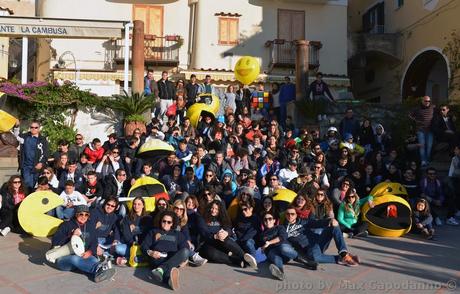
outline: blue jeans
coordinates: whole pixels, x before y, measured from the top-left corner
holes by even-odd
[[[339,253],[346,252],[348,251],[344,240],[342,232],[338,226],[334,226],[332,227],[326,227],[322,229],[319,233],[311,232],[307,234],[308,238],[311,242],[308,251],[308,256],[311,256],[316,262],[321,263],[337,263],[338,259],[338,255],[330,255],[324,254],[333,238]]]
[[[296,258],[298,255],[297,251],[289,244],[285,243],[269,250],[267,254],[267,257],[270,262],[276,265],[279,269],[283,270],[283,264],[286,263],[291,260]]]
[[[129,247],[130,248],[127,244],[117,243],[119,244],[115,245],[115,252],[117,256],[126,257],[124,258],[129,259],[130,253]]]
[[[90,258],[84,259],[76,255],[70,255],[61,257],[56,260],[56,264],[59,269],[63,271],[69,271],[77,269],[83,272],[91,274],[95,274],[99,262],[97,258],[93,256],[88,257]]]
[[[35,169],[35,167],[28,167],[24,166],[21,171],[22,176],[24,180],[24,184],[30,189],[28,190],[33,190],[35,189],[35,185],[37,182],[38,178],[38,174]]]
[[[71,207],[72,208],[68,208],[64,206],[59,206],[57,207],[56,208],[56,216],[60,219],[70,219],[74,216],[75,212],[74,214],[75,209]]]
[[[418,143],[423,145],[419,148],[421,160],[422,162],[426,162],[430,161],[431,152],[433,143],[433,134],[434,133],[430,132],[417,131],[417,135]]]
[[[257,263],[261,263],[265,261],[267,258],[265,254],[259,249],[256,249],[255,245],[255,241],[252,239],[250,239],[243,242],[240,242],[238,243],[244,251],[252,256],[256,259]]]

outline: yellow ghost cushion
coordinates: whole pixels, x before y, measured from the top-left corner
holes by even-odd
[[[29,195],[22,201],[18,210],[18,217],[21,227],[28,233],[37,237],[45,237],[53,235],[59,226],[64,221],[46,214],[48,212],[64,203],[63,199],[56,194],[50,191],[38,191]]]
[[[390,194],[386,194],[381,196],[373,198],[374,208],[369,207],[369,203],[365,203],[362,208],[362,212],[363,220],[367,222],[369,232],[374,235],[386,237],[399,237],[410,231],[412,223],[411,214],[411,208],[408,202],[404,199],[398,196]]]

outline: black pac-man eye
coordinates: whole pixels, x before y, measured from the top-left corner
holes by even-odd
[[[393,189],[390,187],[388,187],[387,191],[388,189],[388,193],[389,191],[391,193]]]
[[[47,205],[49,203],[49,199],[47,198],[43,198],[42,200],[42,204],[45,205]]]

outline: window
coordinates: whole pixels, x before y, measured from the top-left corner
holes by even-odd
[[[404,4],[404,0],[395,0],[396,4],[396,9],[397,9],[401,8]]]
[[[221,45],[231,45],[238,44],[239,32],[239,20],[238,18],[230,17],[219,17],[219,42],[217,42]]]

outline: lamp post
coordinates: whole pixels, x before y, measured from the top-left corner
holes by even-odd
[[[59,67],[65,67],[65,62],[63,58],[66,55],[70,55],[72,58],[74,63],[75,71],[75,75],[74,82],[77,83],[77,70],[76,59],[74,55],[71,51],[66,51],[62,53],[58,59],[58,60]]]

